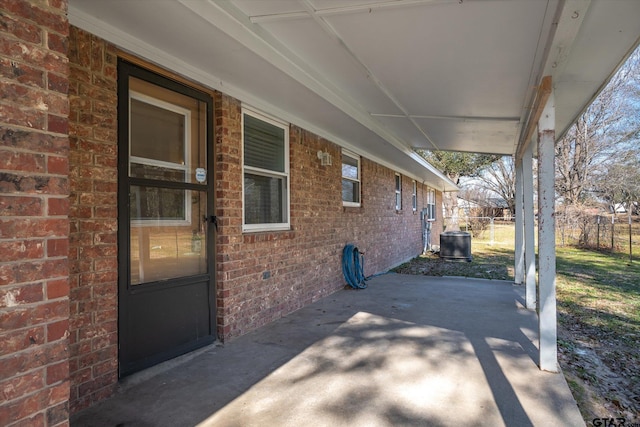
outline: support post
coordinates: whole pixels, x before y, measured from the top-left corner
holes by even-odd
[[[536,287],[536,270],[535,237],[534,197],[533,174],[533,142],[530,142],[523,153],[522,161],[523,183],[524,248],[525,276],[526,307],[530,310],[536,309],[537,296]]]
[[[555,118],[555,105],[553,91],[547,101],[538,124],[538,217],[539,221],[538,232],[539,278],[539,331],[540,369],[552,372],[558,372],[557,351],[556,279],[555,228]]]
[[[522,159],[516,157],[515,162],[515,263],[514,268],[515,284],[521,285],[524,281],[524,232],[523,199],[522,164]]]

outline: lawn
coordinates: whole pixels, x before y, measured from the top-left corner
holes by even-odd
[[[640,329],[640,262],[629,263],[628,257],[607,253],[570,247],[557,247],[557,277],[559,361],[586,423],[590,426],[595,418],[625,418],[628,423],[640,423]],[[394,271],[407,274],[420,274],[440,276],[456,276],[513,280],[513,244],[486,243],[476,240],[473,245],[473,262],[445,262],[435,255],[421,256],[399,267]]]

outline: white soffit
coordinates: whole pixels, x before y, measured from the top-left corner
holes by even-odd
[[[553,75],[557,113],[557,133],[562,132],[580,113],[638,41],[640,33],[640,0],[295,0],[170,0],[140,1],[70,0],[70,22],[134,53],[309,130],[383,164],[421,180],[445,182],[444,187],[454,188],[443,176],[414,156],[413,147],[504,154],[514,154],[531,111],[537,84],[544,75]]]

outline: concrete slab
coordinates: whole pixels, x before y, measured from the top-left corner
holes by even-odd
[[[114,397],[72,417],[72,426],[298,426],[448,426],[471,425],[509,426],[585,426],[562,374],[541,372],[537,366],[536,314],[524,308],[523,288],[507,282],[388,274],[371,279],[368,289],[340,291],[276,322],[224,345],[214,345],[181,361],[173,361],[127,379]]]

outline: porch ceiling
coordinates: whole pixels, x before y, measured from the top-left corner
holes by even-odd
[[[503,154],[515,154],[534,102],[536,88],[543,76],[551,75],[555,91],[557,135],[563,134],[640,40],[640,1],[629,0],[185,0],[126,1],[70,0],[69,13],[70,22],[142,57],[312,131],[350,149],[446,191],[454,188],[452,183],[413,152],[414,148],[450,150]]]

